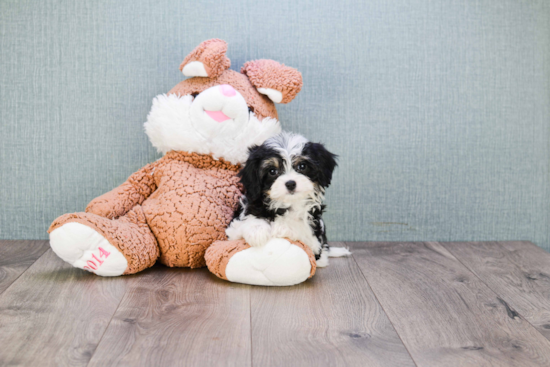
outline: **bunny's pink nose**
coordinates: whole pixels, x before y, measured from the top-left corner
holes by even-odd
[[[235,90],[232,86],[225,84],[220,86],[221,90],[221,91],[224,96],[231,97],[236,95],[236,91]]]

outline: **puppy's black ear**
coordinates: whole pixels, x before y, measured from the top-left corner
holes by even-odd
[[[331,182],[333,172],[337,164],[336,160],[337,156],[326,149],[322,144],[318,143],[310,143],[305,144],[303,151],[304,155],[308,156],[318,167],[318,181],[321,186],[325,188],[329,186]]]
[[[260,153],[261,147],[256,145],[249,148],[249,156],[244,166],[239,173],[240,181],[243,185],[245,190],[245,194],[250,203],[258,200],[261,196],[261,185],[260,168],[262,160],[262,157]]]

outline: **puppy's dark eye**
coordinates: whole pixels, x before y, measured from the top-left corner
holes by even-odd
[[[273,168],[268,171],[269,175],[274,176],[278,174],[278,170]]]
[[[297,166],[297,170],[300,171],[304,171],[306,168],[307,167],[305,163],[301,163]]]
[[[197,97],[199,93],[193,93],[190,95],[194,98],[196,98]]]
[[[254,113],[254,107],[249,106],[248,108],[249,112],[250,113]]]

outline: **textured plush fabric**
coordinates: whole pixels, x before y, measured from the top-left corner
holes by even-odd
[[[499,240],[526,239],[550,250],[550,2],[546,0],[435,1],[431,0],[301,0],[168,1],[90,0],[8,0],[0,2],[0,238],[45,239],[50,222],[64,213],[81,211],[90,200],[123,183],[129,175],[159,157],[142,130],[154,96],[169,90],[184,78],[178,67],[187,54],[207,38],[221,38],[228,42],[227,54],[236,73],[248,60],[273,59],[302,71],[304,87],[291,104],[277,106],[283,128],[325,143],[341,160],[327,195],[328,213],[324,216],[330,240]]]
[[[179,96],[183,96],[187,94],[199,93],[215,85],[228,84],[232,86],[243,96],[255,114],[257,118],[261,120],[266,117],[278,118],[277,110],[273,102],[267,96],[260,94],[245,75],[231,70],[226,70],[217,77],[213,78],[205,78],[197,77],[184,80],[170,90],[167,94],[175,94]]]
[[[253,85],[257,88],[268,88],[280,91],[283,95],[281,103],[290,103],[300,91],[303,85],[302,74],[295,69],[281,64],[273,60],[268,60],[262,59],[248,62],[241,68],[241,73],[247,75]]]
[[[272,101],[258,92],[257,88],[271,88],[279,91],[284,95],[282,103],[289,103],[300,92],[302,85],[302,77],[300,72],[295,69],[285,66],[273,60],[259,60],[245,63],[240,74],[228,69],[231,61],[225,56],[227,49],[227,43],[219,39],[212,39],[203,42],[192,51],[184,60],[180,66],[180,71],[189,63],[195,61],[202,62],[209,78],[202,77],[185,80],[176,85],[168,94],[175,94],[179,96],[201,92],[213,86],[225,84],[230,85],[240,92],[258,119],[262,120],[266,117],[278,118],[276,109]]]
[[[148,165],[132,175],[126,182],[113,190],[93,200],[86,208],[86,213],[66,214],[55,220],[50,227],[49,233],[67,222],[77,222],[95,229],[124,254],[128,261],[128,270],[124,273],[131,274],[153,265],[159,255],[157,243],[160,250],[160,262],[170,267],[187,267],[196,268],[205,266],[204,255],[206,250],[214,241],[226,239],[225,229],[232,218],[241,194],[241,187],[236,176],[239,166],[229,164],[222,159],[216,160],[209,156],[192,153],[171,151],[158,161]]]
[[[160,249],[160,260],[164,265],[195,268],[205,266],[204,255],[207,247],[214,241],[226,239],[225,229],[231,220],[241,194],[240,185],[236,176],[239,167],[225,162],[221,159],[217,161],[208,156],[178,152],[169,152],[156,165],[154,176],[159,185],[154,195],[144,202],[142,206],[150,227],[157,239]]]
[[[225,41],[218,39],[212,39],[203,42],[192,51],[184,60],[180,66],[181,71],[185,65],[193,61],[198,61],[202,62],[209,77],[212,78],[218,77],[224,71],[229,68],[231,64],[230,60],[226,57],[227,45]]]

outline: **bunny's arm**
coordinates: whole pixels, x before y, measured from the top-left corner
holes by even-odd
[[[116,188],[92,200],[86,208],[86,212],[94,214],[111,219],[114,219],[124,215],[136,205],[141,204],[155,191],[157,187],[153,175],[155,164],[153,163],[145,166],[133,174],[122,184]]]

